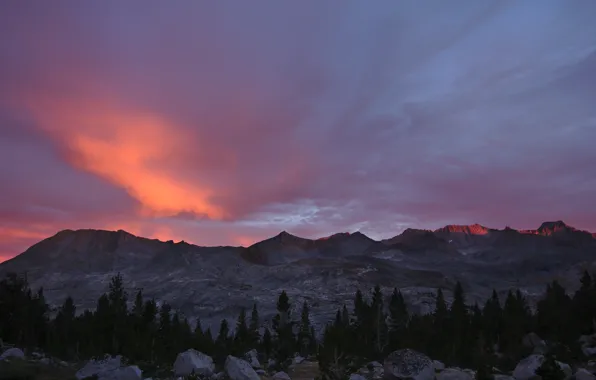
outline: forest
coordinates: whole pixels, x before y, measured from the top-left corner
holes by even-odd
[[[453,290],[453,301],[447,304],[442,289],[437,290],[434,312],[424,315],[410,314],[399,288],[389,294],[383,294],[379,285],[366,294],[357,289],[352,304],[338,309],[335,319],[327,324],[322,334],[316,334],[311,322],[308,302],[302,303],[300,315],[291,315],[292,302],[284,290],[277,299],[277,314],[263,330],[257,304],[250,310],[241,309],[234,326],[223,319],[216,334],[202,327],[199,319],[194,325],[165,302],[160,305],[153,299],[146,299],[140,289],[130,301],[120,274],[112,278],[106,293],[98,299],[96,308],[78,313],[73,299],[69,297],[52,313],[42,289],[32,290],[25,279],[10,273],[0,283],[0,339],[18,347],[42,351],[66,361],[79,361],[108,354],[125,356],[131,363],[171,365],[179,352],[192,348],[211,356],[219,367],[228,355],[241,356],[254,347],[264,361],[273,360],[279,369],[286,369],[295,353],[317,360],[324,378],[337,378],[338,371],[347,374],[371,361],[380,361],[389,353],[401,348],[412,348],[450,366],[477,369],[483,373],[493,366],[510,371],[520,359],[530,354],[531,350],[522,343],[525,335],[533,331],[549,343],[549,351],[559,360],[570,364],[584,359],[578,339],[582,335],[593,333],[593,321],[596,317],[596,282],[593,275],[583,272],[579,289],[570,295],[556,280],[548,284],[543,297],[532,311],[521,290],[511,290],[502,301],[495,290],[486,303],[469,305],[462,285],[458,282]]]

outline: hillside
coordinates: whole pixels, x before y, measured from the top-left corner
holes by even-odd
[[[165,242],[135,236],[124,231],[66,230],[36,244],[15,258],[0,264],[0,273],[25,272],[33,288],[43,286],[49,303],[60,304],[68,294],[78,302],[78,310],[92,308],[114,274],[121,272],[130,293],[142,287],[146,296],[170,303],[189,317],[201,317],[207,325],[217,324],[222,317],[235,318],[241,305],[248,308],[255,302],[263,305],[262,314],[265,320],[272,315],[276,297],[284,289],[296,302],[305,299],[311,304],[313,317],[320,322],[332,318],[338,305],[352,302],[352,296],[357,288],[368,289],[378,283],[384,288],[400,287],[412,311],[427,311],[433,303],[433,291],[439,287],[449,290],[457,280],[461,281],[471,301],[485,299],[494,287],[501,293],[518,286],[532,298],[542,293],[546,281],[557,278],[570,289],[574,288],[578,272],[585,267],[593,266],[596,259],[596,239],[589,233],[577,230],[560,222],[546,222],[535,230],[521,231],[492,229],[477,225],[465,226],[447,226],[436,231],[420,230],[407,230],[391,239],[376,241],[360,233],[342,233],[319,239],[304,239],[285,232],[248,247],[201,247],[182,242]]]

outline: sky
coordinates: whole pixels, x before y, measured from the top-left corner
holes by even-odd
[[[589,0],[503,0],[305,1],[208,2],[185,0],[165,3],[157,0],[56,1],[6,0],[0,7],[0,261],[63,229],[122,229],[141,236],[206,245],[248,245],[286,230],[302,237],[321,237],[337,232],[362,232],[376,239],[392,237],[407,228],[437,228],[447,224],[481,224],[491,227],[536,228],[545,220],[562,220],[578,228],[596,232],[596,28],[596,2]]]

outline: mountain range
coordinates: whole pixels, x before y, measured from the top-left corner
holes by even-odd
[[[467,302],[484,302],[494,287],[503,296],[509,289],[520,288],[532,301],[541,295],[547,282],[557,279],[570,290],[576,287],[581,270],[596,268],[596,234],[576,229],[560,221],[543,223],[537,230],[492,229],[479,225],[451,225],[435,230],[408,229],[393,238],[377,241],[361,233],[340,233],[318,239],[306,239],[284,232],[248,247],[202,247],[183,242],[163,241],[138,237],[124,231],[84,230],[65,230],[34,245],[21,254],[0,265],[0,275],[10,272],[25,273],[33,289],[42,286],[49,304],[59,306],[68,295],[73,296],[79,311],[94,307],[99,296],[106,291],[110,278],[119,272],[123,275],[131,301],[136,290],[142,288],[145,296],[170,304],[191,319],[200,318],[204,326],[215,326],[223,318],[235,319],[241,307],[250,308],[256,301],[263,320],[273,316],[276,298],[283,289],[287,291],[297,312],[303,300],[309,301],[314,322],[319,326],[333,317],[337,309],[344,304],[351,305],[355,289],[368,290],[378,283],[389,294],[393,287],[400,288],[413,312],[431,311],[437,287],[445,289],[448,296],[456,281],[460,281],[467,293]]]

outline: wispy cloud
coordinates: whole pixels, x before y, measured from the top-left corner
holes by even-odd
[[[182,1],[171,4],[108,1],[99,6],[71,1],[49,4],[7,3],[0,15],[0,159],[0,224],[6,231],[0,240],[0,252],[18,253],[40,236],[62,228],[124,228],[143,235],[183,239],[199,244],[244,244],[284,229],[308,236],[321,236],[335,231],[361,229],[375,237],[391,236],[408,226],[433,228],[446,223],[481,223],[492,226],[532,227],[547,219],[563,219],[581,228],[596,230],[596,170],[596,152],[591,143],[596,140],[596,27],[591,19],[596,7],[593,1],[459,1],[347,3],[338,4],[310,1],[287,4],[235,4]]]

